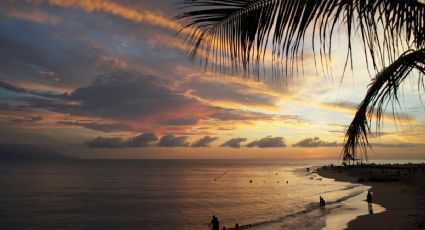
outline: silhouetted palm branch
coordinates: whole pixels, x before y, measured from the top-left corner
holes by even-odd
[[[412,71],[412,70],[416,70],[419,72],[418,87],[424,89],[425,87],[423,80],[423,76],[425,76],[425,49],[421,49],[416,51],[408,51],[400,56],[399,58],[390,65],[382,70],[373,80],[364,99],[359,106],[355,116],[346,133],[346,139],[342,154],[343,159],[354,159],[359,151],[361,158],[365,157],[367,160],[367,146],[369,148],[368,135],[372,135],[371,131],[370,122],[374,115],[377,121],[377,130],[379,130],[381,119],[385,109],[390,102],[393,108],[398,104],[399,106],[398,90],[401,84]]]
[[[416,69],[423,75],[424,71],[425,23],[425,3],[420,0],[187,0],[182,2],[183,13],[176,17],[183,21],[184,29],[189,31],[185,40],[191,57],[202,56],[206,67],[210,65],[215,70],[223,71],[227,67],[236,72],[240,70],[259,76],[261,64],[264,68],[266,52],[271,51],[271,68],[274,76],[290,75],[294,69],[298,70],[298,61],[303,59],[305,38],[310,37],[316,65],[316,54],[319,53],[322,69],[326,71],[329,67],[327,63],[331,58],[333,34],[340,28],[345,28],[347,35],[347,53],[344,72],[348,65],[352,66],[352,39],[356,34],[360,37],[368,66],[371,65],[376,72],[386,66],[374,79],[346,134],[346,143],[343,150],[344,159],[354,158],[360,148],[362,157],[369,145],[368,138],[370,134],[370,121],[375,113],[377,121],[377,129],[380,129],[381,119],[384,110],[390,101],[393,106],[399,102],[397,92],[401,83],[412,70]],[[423,83],[422,75],[419,82]]]
[[[370,55],[373,67],[377,70],[387,62],[391,62],[401,54],[400,50],[423,47],[425,43],[425,5],[418,0],[187,0],[182,2],[183,13],[176,17],[182,20],[185,28],[191,30],[185,39],[189,53],[193,57],[203,52],[204,61],[207,66],[210,60],[217,64],[219,70],[223,70],[225,66],[229,66],[232,70],[237,71],[242,67],[244,71],[252,71],[258,76],[261,64],[264,64],[264,58],[267,50],[271,50],[273,73],[282,73],[278,70],[284,70],[286,74],[297,65],[298,58],[303,55],[303,49],[306,35],[311,29],[311,41],[314,52],[319,52],[322,62],[322,66],[326,66],[324,60],[330,59],[332,37],[338,25],[344,26],[348,36],[346,67],[351,57],[351,41],[354,34],[357,30],[364,45],[364,53]],[[315,42],[320,43],[319,50]]]

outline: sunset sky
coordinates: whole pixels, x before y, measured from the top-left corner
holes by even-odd
[[[361,46],[354,44],[354,67],[341,78],[346,52],[345,35],[343,31],[336,37],[331,64],[333,76],[327,76],[315,68],[312,50],[306,45],[303,63],[305,72],[275,80],[263,75],[258,81],[255,77],[217,73],[204,69],[198,60],[188,60],[183,41],[184,34],[176,35],[181,25],[172,18],[178,14],[178,2],[171,0],[26,0],[21,1],[3,0],[0,4],[0,123],[1,145],[28,145],[82,158],[338,158],[346,129],[354,115],[356,107],[362,99],[371,80]],[[384,118],[384,129],[370,141],[375,144],[370,158],[425,158],[425,116],[417,88],[416,76],[412,75],[403,85],[402,108],[397,108],[395,125],[390,106]]]

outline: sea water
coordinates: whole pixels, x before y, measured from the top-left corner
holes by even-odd
[[[324,161],[252,160],[92,160],[18,161],[0,161],[0,229],[162,229],[194,229],[198,230],[207,229],[212,215],[218,216],[220,226],[233,227],[237,222],[242,228],[255,229],[322,229],[326,222],[326,213],[318,208],[319,196],[323,196],[329,205],[335,204],[365,192],[366,186],[334,181],[306,171],[307,167],[319,166]]]

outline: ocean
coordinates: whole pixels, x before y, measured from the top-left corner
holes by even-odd
[[[229,229],[237,223],[244,229],[322,229],[326,222],[326,214],[318,208],[319,196],[323,196],[328,204],[336,204],[365,192],[369,187],[350,183],[338,182],[306,172],[306,167],[315,167],[327,162],[322,161],[280,160],[47,160],[41,161],[9,160],[0,162],[0,229],[38,229],[42,230],[55,229],[147,229],[186,229],[207,230],[212,215],[217,216],[220,222],[220,229],[224,226]]]

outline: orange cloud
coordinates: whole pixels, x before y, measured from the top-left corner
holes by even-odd
[[[10,10],[5,12],[6,16],[31,21],[37,23],[42,23],[57,24],[61,22],[61,19],[58,17],[39,10],[28,11],[14,10]]]
[[[59,93],[64,93],[72,91],[75,88],[70,87],[56,86],[49,84],[40,83],[36,82],[19,80],[7,80],[2,81],[30,91],[51,91]],[[39,76],[41,72],[37,72],[36,75]]]
[[[330,111],[345,113],[354,115],[357,111],[357,110],[356,106],[352,105],[344,105],[343,103],[339,104],[334,104],[318,102],[302,100],[300,99],[295,99],[294,101],[298,103],[303,105],[322,109]],[[401,124],[409,124],[413,121],[414,123],[414,119],[409,117],[404,114],[395,113],[395,118],[392,113],[385,113],[383,114],[382,115],[382,121],[391,121],[389,122],[395,121],[400,123]],[[373,118],[374,120],[375,118],[375,114]]]
[[[177,30],[181,29],[181,25],[173,20],[161,15],[156,12],[152,12],[148,11],[138,10],[133,7],[131,7],[111,1],[105,0],[28,0],[28,2],[33,3],[39,4],[45,2],[52,5],[57,6],[68,8],[74,8],[82,10],[88,12],[103,12],[118,16],[123,18],[129,20],[136,22],[142,22],[163,27],[168,29]]]

